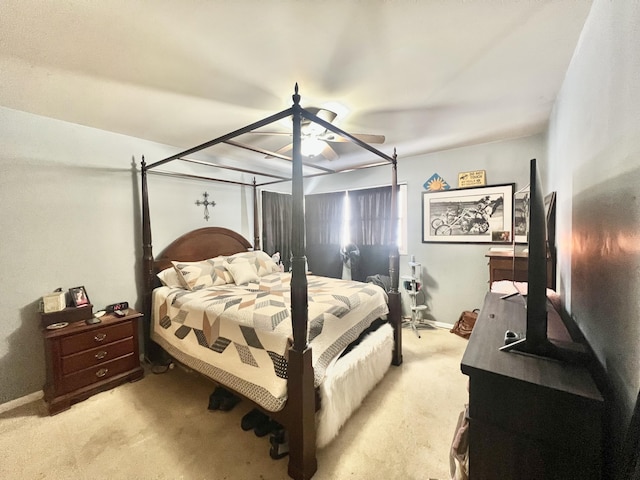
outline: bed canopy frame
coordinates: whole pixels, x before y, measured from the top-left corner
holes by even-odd
[[[303,161],[301,149],[303,119],[316,123],[373,154],[377,160],[363,166],[344,169],[349,171],[387,164],[392,166],[392,184],[391,207],[394,216],[397,211],[397,155],[389,156],[300,106],[298,87],[296,83],[291,107],[254,123],[159,161],[147,165],[143,156],[141,165],[143,242],[143,274],[144,282],[143,305],[147,320],[151,318],[151,298],[159,265],[153,258],[147,179],[147,173],[236,184],[253,188],[254,227],[254,250],[260,250],[260,239],[258,217],[258,188],[268,185],[288,181],[292,181],[292,218],[291,247],[292,251],[291,306],[293,341],[289,351],[286,414],[286,420],[280,414],[289,434],[289,459],[288,472],[291,477],[297,479],[310,479],[317,470],[315,416],[317,406],[312,359],[312,352],[307,340],[308,316],[305,243],[304,195],[303,178],[337,173],[341,171]],[[289,177],[267,172],[222,165],[186,157],[218,144],[224,144],[258,153],[269,158],[292,161],[292,171]],[[288,117],[292,117],[292,156],[290,157],[238,142],[233,139]],[[394,351],[391,363],[396,366],[402,364],[401,315],[401,302],[399,289],[399,258],[395,230],[388,233],[388,243],[390,247],[389,270],[391,285],[388,295],[389,313],[388,318],[394,330]],[[270,178],[260,183],[255,179],[250,183],[182,173],[158,171],[157,168],[174,161],[188,162]],[[314,168],[318,173],[304,175],[303,166]]]

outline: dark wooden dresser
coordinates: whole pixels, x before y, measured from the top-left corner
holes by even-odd
[[[504,334],[507,329],[518,332],[525,332],[525,313],[522,298],[516,296],[503,300],[495,293],[488,293],[461,363],[461,371],[469,377],[469,472],[471,480],[542,480],[600,479],[602,468],[602,436],[604,405],[603,399],[586,367],[517,353],[498,351],[504,343]],[[548,322],[561,321],[553,311]]]
[[[489,285],[496,281],[505,280],[510,280],[520,282],[526,282],[528,274],[528,256],[527,252],[517,251],[514,255],[513,251],[489,251],[484,255],[489,258]],[[552,259],[549,256],[547,267],[547,287],[554,289],[554,283],[555,276]]]
[[[138,329],[138,320],[142,314],[130,308],[124,317],[118,317],[113,314],[106,314],[100,318],[100,323],[89,325],[83,320],[78,320],[78,309],[66,309],[66,311],[56,312],[54,316],[57,323],[69,321],[66,327],[55,329],[43,328],[47,374],[44,395],[51,415],[69,408],[71,404],[85,399],[97,393],[114,387],[122,383],[142,378],[143,372],[139,358]],[[50,324],[51,314],[42,314],[42,322],[45,327]]]

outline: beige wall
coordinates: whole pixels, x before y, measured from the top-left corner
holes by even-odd
[[[143,154],[152,162],[176,153],[176,149],[133,138],[7,109],[0,107],[0,129],[2,136],[0,155],[0,263],[4,273],[0,278],[2,297],[0,306],[0,404],[42,389],[45,377],[44,356],[37,309],[41,296],[59,287],[66,289],[83,284],[96,310],[110,303],[126,301],[133,305],[137,303],[141,252],[140,226],[139,175],[134,169]],[[239,200],[237,188],[154,176],[148,179],[152,197],[153,240],[155,252],[183,232],[206,225],[201,208],[194,204],[206,189],[218,204],[211,211],[211,224],[227,226],[252,239],[251,220],[247,217],[245,195]]]

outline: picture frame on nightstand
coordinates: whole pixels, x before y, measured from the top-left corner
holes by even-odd
[[[90,301],[88,295],[84,286],[74,287],[69,289],[70,296],[73,306],[78,307],[84,307],[90,305]]]

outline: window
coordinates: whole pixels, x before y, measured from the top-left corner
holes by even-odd
[[[321,194],[309,195],[305,197],[306,236],[306,253],[310,270],[320,275],[336,277],[341,277],[342,271],[341,249],[350,244],[355,244],[362,252],[363,257],[370,257],[362,261],[380,273],[388,269],[389,233],[394,228],[399,252],[406,255],[407,247],[407,184],[398,185],[397,204],[398,210],[396,216],[391,213],[391,187],[387,186]],[[289,268],[291,217],[291,195],[263,191],[262,202],[263,247],[269,254],[279,250],[286,269]],[[397,219],[395,228],[393,222]]]
[[[397,204],[398,210],[397,215],[398,219],[396,233],[397,246],[400,254],[407,254],[408,249],[407,242],[407,184],[400,184],[398,187]],[[359,243],[353,241],[351,237],[350,225],[351,221],[351,201],[354,195],[357,191],[346,191],[346,196],[342,232],[342,242],[343,246],[352,243]],[[365,191],[374,189],[364,189]]]

